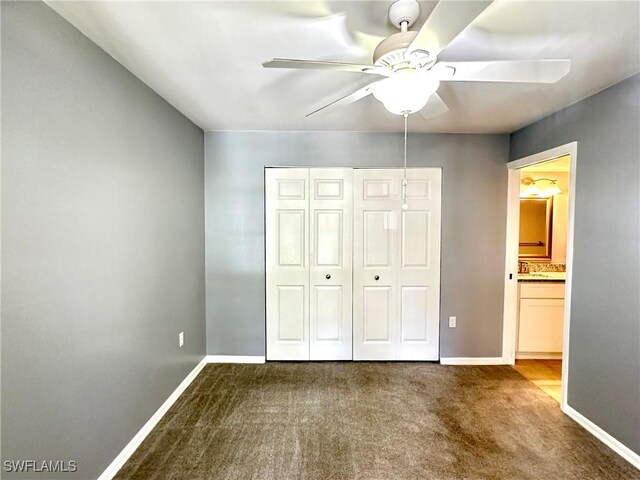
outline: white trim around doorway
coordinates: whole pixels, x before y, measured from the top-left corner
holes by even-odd
[[[518,284],[517,273],[518,255],[520,168],[548,161],[569,154],[570,158],[569,187],[569,204],[566,261],[565,303],[563,333],[563,354],[561,388],[561,408],[563,412],[567,412],[567,389],[569,378],[569,347],[571,294],[573,263],[574,224],[575,216],[575,204],[577,149],[577,142],[572,142],[536,154],[512,161],[507,164],[508,172],[508,188],[507,211],[504,305],[503,330],[503,358],[506,364],[515,365]]]

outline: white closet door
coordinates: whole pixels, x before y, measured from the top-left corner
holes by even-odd
[[[309,267],[308,263],[309,225],[309,169],[267,168],[265,172],[266,262],[267,360],[309,360]]]
[[[397,228],[398,211],[400,207],[400,186],[397,171],[390,169],[355,169],[354,174],[354,284],[353,299],[354,325],[353,356],[354,360],[391,360],[395,358],[395,346],[398,336],[396,317],[396,290],[398,261]]]
[[[437,360],[439,356],[439,314],[441,169],[408,169],[407,201],[409,210],[402,210],[401,185],[403,174],[402,169],[355,170],[354,178],[354,360]]]
[[[320,168],[310,170],[309,178],[310,198],[310,360],[352,360],[352,256],[353,170],[346,168]]]
[[[399,336],[397,340],[395,358],[399,360],[439,360],[440,274],[441,200],[441,170],[436,168],[407,169],[408,182],[406,196],[408,210],[400,210],[397,288],[396,292],[398,309]]]

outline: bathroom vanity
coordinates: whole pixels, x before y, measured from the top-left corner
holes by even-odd
[[[518,336],[516,358],[525,359],[553,359],[562,358],[565,287],[565,272],[533,272],[518,275]]]

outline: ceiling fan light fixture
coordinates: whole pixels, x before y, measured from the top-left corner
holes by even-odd
[[[431,96],[435,93],[438,88],[440,83],[437,79],[410,69],[395,72],[392,76],[375,84],[372,88],[373,96],[381,102],[390,113],[398,115],[415,113],[423,108]]]

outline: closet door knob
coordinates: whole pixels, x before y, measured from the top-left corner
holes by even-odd
[[[331,277],[330,273],[329,275],[328,273],[326,276],[326,279],[330,279]]]
[[[380,276],[379,278],[379,275],[375,275],[374,278],[376,281],[379,280]]]

